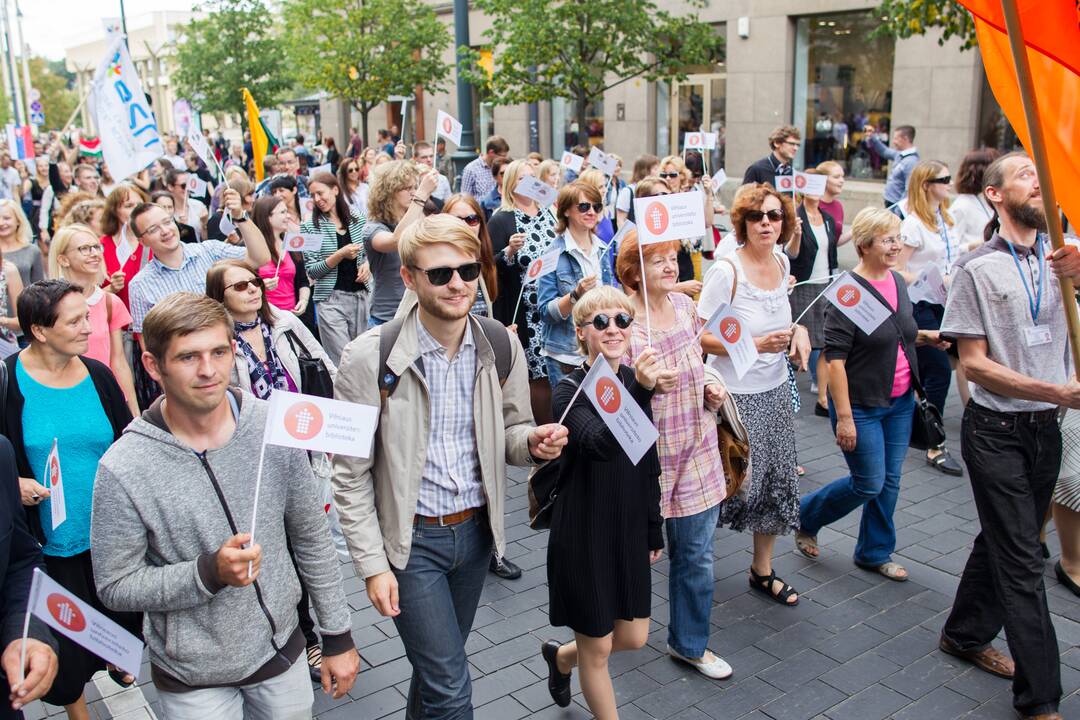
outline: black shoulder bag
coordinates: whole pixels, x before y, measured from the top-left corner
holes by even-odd
[[[292,330],[285,330],[285,336],[297,358],[300,372],[299,384],[301,393],[327,398],[334,398],[333,380],[329,371],[321,359],[312,356]]]
[[[924,390],[918,377],[917,365],[911,374],[911,379],[916,395],[916,408],[913,416],[912,429],[909,446],[924,450],[941,446],[946,440],[946,434],[941,413],[937,407],[928,401]],[[908,348],[903,332],[894,312],[890,317],[897,331],[906,356]],[[915,356],[914,351],[910,355]]]

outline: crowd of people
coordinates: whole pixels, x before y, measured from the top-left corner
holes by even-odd
[[[1026,717],[1055,718],[1061,693],[1057,645],[1043,585],[1041,536],[1053,497],[1063,552],[1057,575],[1080,596],[1080,469],[1058,426],[1062,408],[1080,408],[1080,387],[1069,364],[1064,306],[1054,275],[1080,279],[1080,252],[1048,247],[1036,170],[1026,155],[980,149],[965,156],[955,180],[944,163],[918,158],[913,127],[899,127],[877,153],[892,161],[882,206],[844,218],[844,167],[830,160],[805,171],[827,176],[824,195],[780,193],[773,180],[792,171],[802,143],[798,129],[785,125],[768,136],[769,154],[749,167],[728,209],[697,155],[635,158],[629,183],[589,166],[584,146],[580,172],[535,153],[514,160],[506,140],[493,135],[459,177],[444,171],[442,142],[405,145],[389,130],[368,148],[354,134],[342,154],[328,137],[317,159],[302,139],[261,159],[214,141],[225,178],[169,137],[166,155],[135,177],[111,179],[104,164],[55,138],[30,168],[0,153],[0,356],[0,443],[3,664],[15,712],[39,696],[77,720],[90,718],[83,686],[100,669],[124,687],[137,679],[33,619],[22,654],[22,614],[34,566],[145,641],[161,709],[167,719],[311,717],[313,679],[336,700],[350,691],[360,667],[339,562],[352,562],[377,613],[393,620],[412,668],[408,718],[472,718],[472,688],[466,645],[488,571],[511,581],[522,573],[505,555],[506,465],[558,472],[547,551],[550,623],[573,630],[574,641],[540,645],[553,702],[567,707],[576,667],[586,705],[601,720],[618,717],[608,662],[612,653],[645,645],[651,616],[652,562],[669,557],[667,649],[671,658],[715,681],[734,674],[711,627],[715,529],[745,531],[752,547],[748,586],[780,606],[796,606],[801,594],[773,566],[777,537],[791,535],[806,558],[819,558],[819,530],[862,508],[854,564],[894,582],[910,579],[897,557],[894,516],[908,444],[923,448],[930,469],[959,476],[965,468],[925,426],[923,407],[943,411],[954,371],[964,404],[962,450],[982,525],[940,640],[940,649],[1013,681],[1015,707]],[[368,458],[265,445],[268,399],[276,392],[320,395],[379,408],[378,426]],[[810,373],[816,414],[829,419],[849,473],[810,493],[801,491],[795,427],[801,372]],[[660,435],[635,464],[579,388],[595,363],[606,363]],[[699,191],[705,236],[643,245],[633,227],[635,199]],[[890,312],[870,334],[821,296],[841,270],[838,249],[849,242],[859,258],[849,277]],[[722,307],[737,317],[753,342],[754,360],[744,368],[705,324]],[[64,470],[66,520],[56,526],[42,469],[55,451]],[[930,267],[945,279],[948,299],[909,296]],[[551,185],[558,197],[546,207],[518,190],[529,176]],[[745,444],[749,466],[732,464],[723,426]],[[533,261],[555,250],[558,265],[537,280],[527,273]],[[317,248],[293,253],[286,242],[297,235],[318,238]],[[1003,627],[1012,657],[991,645]],[[255,458],[262,478],[255,515]]]

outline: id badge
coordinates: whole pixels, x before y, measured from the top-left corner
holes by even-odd
[[[1049,326],[1034,326],[1024,328],[1025,339],[1027,347],[1034,347],[1050,343],[1052,338]]]

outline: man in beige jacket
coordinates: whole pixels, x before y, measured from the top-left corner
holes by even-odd
[[[471,316],[479,274],[479,242],[461,220],[445,214],[428,217],[406,230],[400,241],[401,275],[407,288],[415,291],[419,302],[410,312],[357,338],[345,348],[336,380],[337,399],[382,407],[371,458],[334,457],[334,492],[341,523],[357,571],[365,580],[369,597],[380,614],[393,618],[413,668],[407,716],[411,720],[472,718],[471,687],[465,645],[478,604],[493,543],[501,555],[505,548],[503,520],[506,464],[529,465],[557,458],[567,441],[566,429],[556,424],[534,427],[523,348],[497,322]]]

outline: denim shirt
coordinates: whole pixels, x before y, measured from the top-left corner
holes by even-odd
[[[892,163],[888,175],[882,198],[890,205],[898,202],[907,195],[907,182],[912,171],[920,160],[917,148],[913,147],[903,151],[898,151],[883,144],[875,135],[871,134],[868,138],[869,143],[879,155]]]
[[[571,315],[564,318],[558,308],[558,299],[572,291],[585,274],[579,260],[570,253],[566,246],[566,232],[556,237],[552,244],[552,249],[559,248],[560,254],[556,270],[541,277],[538,282],[538,305],[541,310],[542,338],[543,346],[549,353],[577,355],[578,351],[575,329]],[[600,252],[600,284],[612,285],[614,276],[610,253]],[[594,234],[593,243],[600,242]]]

